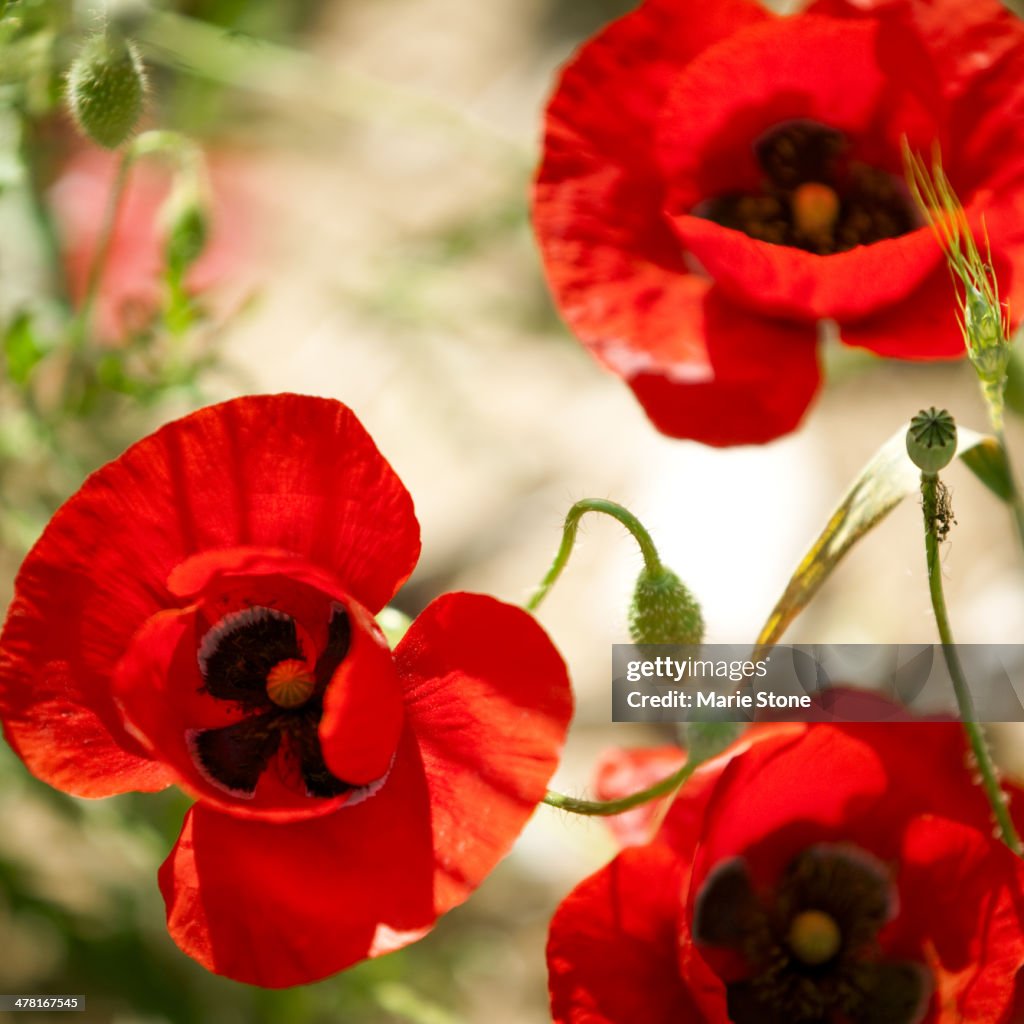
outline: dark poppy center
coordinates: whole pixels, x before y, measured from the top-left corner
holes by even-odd
[[[920,964],[884,960],[878,947],[877,934],[893,914],[892,884],[883,865],[856,847],[822,845],[808,848],[793,860],[772,893],[756,892],[746,863],[741,857],[722,863],[712,872],[698,897],[693,930],[695,941],[706,947],[720,947],[738,954],[746,970],[742,977],[727,984],[728,1014],[734,1024],[913,1024],[921,1018],[930,994],[929,974]]]
[[[204,681],[201,691],[246,711],[245,716],[231,725],[195,731],[188,739],[196,765],[207,779],[235,795],[251,798],[263,773],[275,762],[282,782],[312,798],[329,798],[357,788],[332,774],[325,763],[318,736],[325,689],[348,652],[352,633],[348,617],[341,605],[333,605],[328,624],[326,645],[312,664],[302,646],[295,619],[273,608],[255,606],[226,616],[205,634],[198,651],[199,667]]]
[[[779,125],[757,140],[753,151],[763,177],[757,191],[728,193],[703,202],[694,213],[759,240],[827,255],[906,234],[919,226],[915,209],[901,180],[888,172],[848,158],[846,137],[840,131],[812,121],[792,121]]]

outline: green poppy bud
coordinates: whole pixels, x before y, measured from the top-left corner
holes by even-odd
[[[908,455],[917,467],[925,474],[933,475],[948,465],[956,454],[957,444],[957,432],[955,422],[950,414],[945,410],[937,410],[934,406],[929,409],[920,411],[911,421],[906,437],[906,444]]]
[[[104,33],[92,36],[72,63],[67,77],[67,102],[71,113],[80,130],[93,141],[109,149],[117,148],[129,139],[141,115],[146,87],[146,74],[135,44],[114,35]]]
[[[645,567],[638,578],[629,612],[629,629],[634,644],[701,644],[704,634],[704,623],[699,603],[675,573],[663,567],[655,570]]]

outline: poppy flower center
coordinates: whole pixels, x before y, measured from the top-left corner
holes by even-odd
[[[268,673],[266,687],[268,697],[280,707],[291,708],[299,706],[307,701],[313,693],[315,679],[302,659],[287,659],[276,664]]]
[[[754,146],[754,155],[763,177],[758,191],[728,193],[703,202],[693,213],[764,242],[794,247],[822,255],[837,253],[914,231],[918,224],[913,205],[900,180],[887,172],[846,158],[847,142],[842,132],[812,121],[795,121],[780,124],[760,138]]]
[[[334,776],[325,763],[318,736],[324,691],[348,652],[351,638],[349,619],[342,606],[335,604],[331,610],[326,643],[312,667],[306,657],[295,620],[277,609],[255,606],[227,615],[204,635],[198,651],[198,662],[204,682],[202,691],[219,700],[231,703],[246,714],[231,725],[197,730],[188,736],[194,763],[209,782],[237,796],[252,798],[262,774],[274,764],[282,781],[291,788],[313,798],[332,798],[357,787]]]
[[[787,937],[788,945],[796,957],[805,964],[819,965],[832,959],[840,950],[842,943],[842,934],[835,920],[829,914],[816,910],[807,910],[798,914],[793,918]]]
[[[918,1021],[930,995],[929,976],[920,964],[884,960],[878,946],[878,933],[894,912],[890,878],[883,865],[859,848],[843,845],[820,845],[805,850],[793,860],[772,893],[756,892],[746,863],[741,857],[721,863],[711,874],[698,896],[693,928],[694,939],[714,957],[714,946],[738,954],[744,968],[741,978],[726,984],[729,1019],[736,1024],[761,1024],[783,1020],[795,1024],[863,1024],[883,1020],[890,1024],[913,1024]]]

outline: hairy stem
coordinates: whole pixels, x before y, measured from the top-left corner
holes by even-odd
[[[1024,855],[1024,849],[1009,812],[1005,795],[998,780],[998,771],[992,759],[981,725],[976,721],[973,703],[964,671],[957,652],[948,616],[943,587],[939,549],[938,518],[940,505],[943,500],[937,475],[922,473],[921,488],[924,509],[927,568],[931,601],[946,663],[952,680],[960,714],[978,772],[1002,840],[1017,855]]]
[[[130,146],[124,151],[108,198],[97,246],[90,268],[83,300],[72,327],[71,344],[73,350],[81,350],[91,330],[94,308],[99,294],[128,178],[135,156]]]
[[[606,801],[595,801],[575,798],[548,790],[543,802],[550,806],[576,814],[587,816],[610,816],[619,814],[663,796],[672,794],[686,782],[700,764],[701,760],[690,758],[680,769],[646,789],[616,800]]]
[[[579,523],[583,515],[589,512],[603,513],[615,519],[627,528],[639,545],[647,569],[652,572],[660,572],[663,568],[655,546],[648,532],[636,517],[622,506],[605,499],[583,499],[572,506],[565,520],[561,544],[551,566],[536,590],[525,605],[526,610],[533,612],[537,609],[561,574],[569,559],[577,536]]]

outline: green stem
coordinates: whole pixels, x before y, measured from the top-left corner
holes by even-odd
[[[109,194],[97,246],[90,268],[83,300],[72,326],[70,341],[72,350],[81,350],[91,331],[94,308],[101,286],[130,170],[134,162],[135,152],[130,146],[123,153],[113,185]]]
[[[22,110],[20,125],[20,158],[25,177],[25,186],[29,209],[42,245],[46,263],[45,270],[51,294],[64,309],[71,310],[60,239],[42,190],[41,173],[37,158],[40,146],[35,129],[35,124],[27,112]]]
[[[646,789],[617,800],[605,801],[594,801],[574,798],[548,790],[543,802],[547,805],[576,814],[590,816],[610,816],[619,814],[655,799],[673,793],[688,780],[701,762],[696,759],[690,759],[677,771]]]
[[[573,548],[582,516],[589,512],[599,512],[614,518],[627,528],[639,545],[647,569],[653,573],[660,572],[663,568],[655,546],[648,532],[636,517],[622,506],[605,499],[583,499],[572,506],[565,520],[561,544],[551,566],[535,592],[525,604],[526,610],[535,612],[565,568]]]
[[[981,725],[976,721],[974,707],[964,671],[957,652],[948,616],[943,587],[937,528],[937,516],[940,500],[938,475],[922,473],[921,486],[925,520],[925,535],[928,579],[932,605],[945,659],[952,681],[962,721],[974,759],[981,777],[981,782],[1003,841],[1017,855],[1024,855],[1024,848],[1008,810],[1006,798],[998,779],[998,771],[992,759]]]

